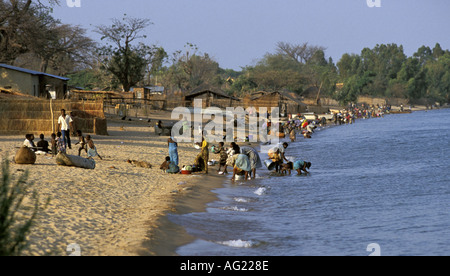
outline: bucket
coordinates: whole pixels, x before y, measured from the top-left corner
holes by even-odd
[[[264,163],[269,170],[271,171],[275,169],[275,165],[277,165],[271,160],[265,160]]]

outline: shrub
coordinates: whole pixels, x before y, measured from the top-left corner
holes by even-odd
[[[27,236],[40,209],[40,204],[38,195],[35,190],[30,192],[33,183],[27,182],[28,178],[28,171],[26,171],[15,180],[15,177],[11,175],[8,161],[5,157],[1,165],[2,174],[0,181],[0,256],[9,256],[20,255],[22,251],[28,246]],[[31,206],[24,203],[24,199],[31,199]],[[49,203],[49,198],[45,205]]]

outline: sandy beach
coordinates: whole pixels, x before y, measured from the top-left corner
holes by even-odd
[[[34,187],[38,192],[42,202],[50,196],[50,202],[47,208],[41,212],[29,237],[29,248],[23,254],[28,255],[69,255],[66,251],[68,244],[79,244],[82,256],[122,256],[174,254],[164,248],[169,245],[154,244],[157,226],[164,224],[158,220],[168,211],[177,211],[174,204],[177,200],[197,191],[203,194],[208,189],[200,189],[198,184],[200,179],[205,179],[205,175],[166,174],[159,169],[160,165],[168,155],[167,136],[158,136],[154,134],[153,125],[155,120],[168,118],[164,112],[152,117],[152,123],[135,119],[131,122],[118,120],[108,119],[108,128],[109,136],[99,136],[93,135],[93,139],[103,160],[96,158],[96,168],[92,170],[56,165],[55,158],[50,156],[38,155],[35,165],[18,165],[11,161],[10,168],[11,173],[16,176],[23,174],[25,170],[29,171],[29,180],[35,183]],[[18,147],[23,143],[24,137],[17,136],[0,136],[0,156],[13,160]],[[180,165],[192,164],[199,151],[192,147],[192,143],[179,144]],[[127,159],[146,161],[153,165],[152,169],[136,167],[126,162]],[[73,146],[68,154],[77,155],[79,146]],[[161,253],[153,252],[150,248],[159,249]],[[72,145],[76,142],[77,137],[72,137]],[[82,156],[87,157],[83,151]]]

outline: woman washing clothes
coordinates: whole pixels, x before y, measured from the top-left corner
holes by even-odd
[[[249,179],[248,178],[248,175],[251,170],[250,161],[247,155],[243,154],[238,154],[233,157],[233,159],[235,159],[233,168],[233,172],[232,181],[234,181],[236,175],[244,175],[245,180]]]
[[[256,175],[256,169],[262,167],[262,163],[260,157],[258,153],[254,148],[246,146],[242,146],[240,149],[241,153],[247,155],[247,156],[249,159],[251,169],[250,171],[250,175],[252,179],[255,179]]]

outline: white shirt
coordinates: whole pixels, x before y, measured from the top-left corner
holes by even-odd
[[[29,147],[27,148],[32,148],[33,146],[30,141],[31,140],[25,139],[23,145],[24,146]]]
[[[62,130],[66,131],[70,129],[69,127],[69,123],[73,122],[73,119],[68,115],[67,114],[65,118],[63,118],[63,116],[61,115],[58,120],[58,124],[62,125],[61,126],[61,130]]]

